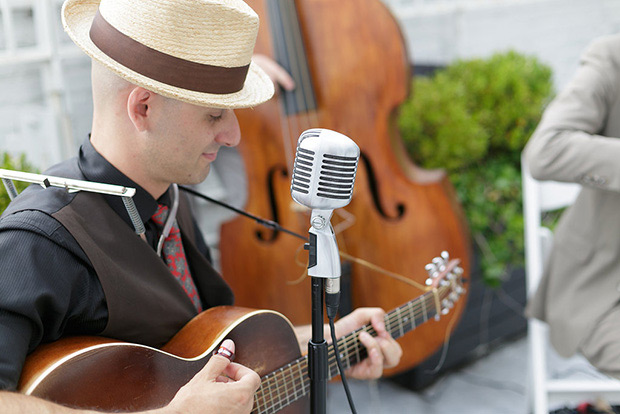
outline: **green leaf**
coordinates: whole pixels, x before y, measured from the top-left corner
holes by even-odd
[[[11,156],[8,152],[4,152],[1,156],[2,163],[0,168],[4,169],[21,171],[32,172],[37,172],[26,159],[26,156],[23,154],[18,157]],[[0,214],[4,211],[10,202],[10,198],[4,185],[0,183]],[[18,193],[24,190],[29,184],[19,181],[13,181],[15,187]]]

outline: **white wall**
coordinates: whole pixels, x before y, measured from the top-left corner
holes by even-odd
[[[75,154],[77,148],[89,132],[92,109],[89,78],[89,61],[61,30],[60,7],[62,0],[0,0],[0,150],[26,154],[31,162],[41,169]],[[512,49],[537,56],[553,68],[556,87],[561,88],[574,72],[580,52],[596,36],[620,31],[620,0],[384,0],[392,10],[400,23],[413,61],[418,64],[447,64],[457,58],[483,57],[497,51]],[[228,213],[210,210],[207,204],[200,204],[201,210],[209,212],[202,217],[210,244],[217,243],[217,222]],[[220,178],[215,173],[203,188],[221,198],[228,197]]]
[[[39,168],[43,169],[71,155],[86,135],[90,127],[92,107],[90,96],[89,75],[89,60],[70,40],[63,32],[60,19],[61,0],[1,0],[0,5],[0,151],[8,151],[14,154],[26,153],[30,162]]]
[[[556,88],[562,88],[575,71],[580,53],[594,37],[620,31],[620,1],[616,0],[422,0],[384,0],[397,17],[407,41],[410,55],[414,62],[421,64],[445,64],[457,58],[485,57],[494,52],[513,49],[526,54],[534,55],[553,68]]]
[[[43,168],[74,153],[75,149],[85,138],[89,130],[91,109],[88,60],[62,31],[59,17],[61,0],[2,0],[0,12],[0,150],[9,150],[16,153],[26,152],[34,163]],[[482,57],[497,51],[512,49],[537,56],[553,68],[556,87],[561,88],[574,72],[580,52],[596,36],[620,31],[620,0],[383,0],[394,13],[401,25],[412,60],[417,64],[446,64],[457,58]]]

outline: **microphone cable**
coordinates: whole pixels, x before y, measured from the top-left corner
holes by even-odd
[[[213,203],[241,215],[254,220],[259,224],[265,227],[273,230],[280,231],[298,238],[308,243],[310,238],[285,228],[281,226],[276,222],[253,215],[243,210],[239,209],[221,201],[214,199],[188,187],[179,185],[178,188],[197,197]],[[414,287],[424,292],[429,290],[428,286],[423,285],[397,273],[384,269],[368,261],[354,257],[342,251],[339,251],[340,257],[354,262],[360,265],[368,268],[380,274],[390,277],[403,283]]]
[[[357,414],[357,413],[350,391],[343,367],[338,348],[337,343],[335,332],[334,315],[329,312],[327,312],[328,319],[330,328],[331,337],[337,365],[345,392],[352,414]]]
[[[221,201],[214,199],[188,187],[184,186],[178,186],[178,188],[186,192],[210,202],[235,212],[241,215],[254,220],[259,224],[276,231],[280,231],[301,239],[309,243],[309,238],[282,227],[276,222],[253,215],[243,210],[234,207]]]

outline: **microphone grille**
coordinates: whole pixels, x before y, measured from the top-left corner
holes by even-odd
[[[315,152],[298,146],[296,153],[295,161],[291,186],[291,190],[299,192],[303,194],[309,194],[314,162],[315,156]]]
[[[322,158],[317,191],[317,195],[322,197],[334,199],[349,200],[352,196],[356,173],[358,157],[351,157],[335,155],[325,153]]]
[[[360,151],[358,146],[351,139],[344,135],[327,129],[311,129],[302,133],[298,141],[291,183],[291,194],[294,200],[300,204],[313,209],[333,209],[346,206],[351,200]]]

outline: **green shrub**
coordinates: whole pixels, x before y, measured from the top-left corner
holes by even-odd
[[[0,168],[4,169],[22,171],[31,172],[35,172],[32,166],[27,161],[25,155],[22,155],[18,158],[13,157],[8,153],[6,152],[2,154],[2,161]],[[4,211],[10,202],[10,198],[3,183],[0,183],[0,214]],[[13,182],[18,193],[22,191],[30,184],[19,181],[13,181]]]
[[[447,68],[445,76],[463,85],[467,93],[466,104],[469,112],[479,121],[481,126],[490,134],[491,151],[508,152],[520,152],[536,127],[542,113],[542,109],[549,99],[552,93],[551,69],[534,58],[524,56],[512,51],[501,54],[496,54],[485,60],[459,61]]]
[[[401,109],[399,124],[407,148],[415,162],[428,168],[445,168],[451,171],[478,161],[486,155],[488,149],[490,137],[487,131],[483,127],[469,112],[466,106],[466,97],[467,91],[463,85],[448,78],[445,73],[439,73],[433,79],[421,78],[415,81],[413,99],[406,102]]]
[[[496,54],[487,59],[462,60],[436,72],[432,78],[419,78],[414,80],[412,97],[401,107],[399,126],[406,146],[412,158],[418,165],[428,168],[446,168],[467,216],[475,246],[480,253],[480,262],[483,278],[490,285],[497,286],[509,268],[523,266],[523,218],[521,198],[520,153],[539,122],[544,108],[552,97],[551,69],[534,58],[511,52]]]
[[[523,266],[524,243],[520,169],[511,159],[504,157],[499,157],[495,159],[490,159],[457,173],[451,174],[451,179],[456,189],[460,200],[466,212],[476,247],[481,254],[480,259],[484,279],[490,286],[495,286],[500,283],[505,272],[512,266]]]

